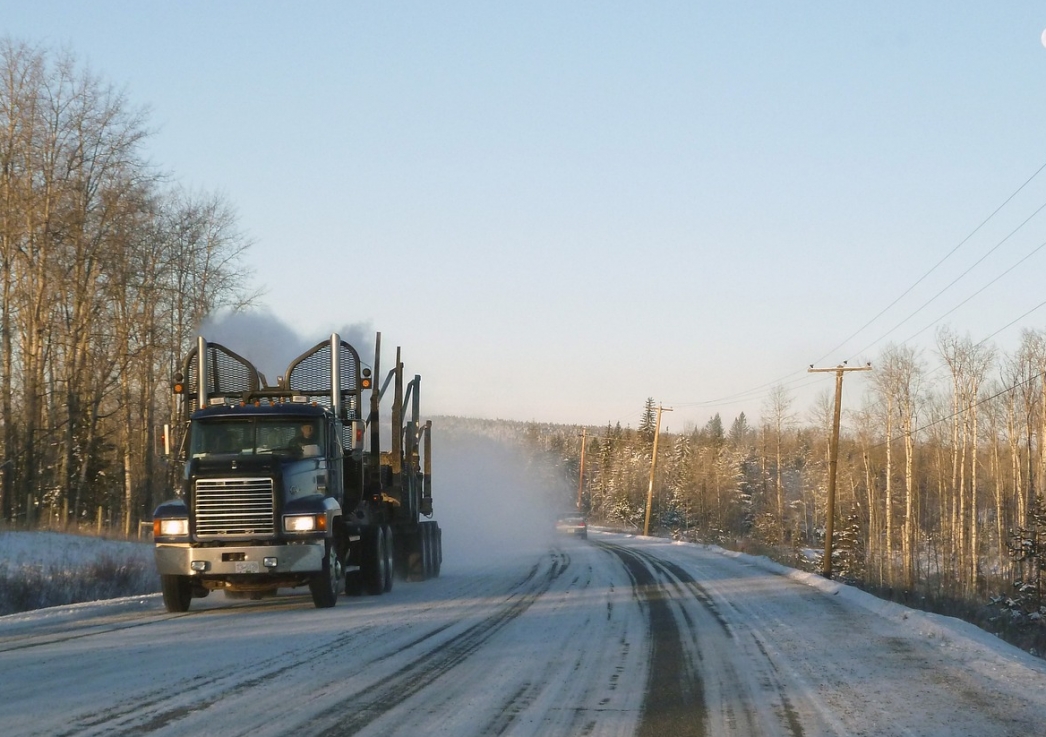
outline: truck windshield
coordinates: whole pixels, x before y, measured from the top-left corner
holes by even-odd
[[[320,454],[321,444],[321,429],[319,421],[308,418],[254,418],[250,419],[212,420],[194,422],[191,431],[191,456],[196,457],[212,455],[240,455],[273,454],[295,457],[306,457]]]

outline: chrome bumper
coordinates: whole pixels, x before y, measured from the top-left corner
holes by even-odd
[[[309,573],[321,571],[325,553],[325,543],[321,540],[315,542],[265,546],[219,547],[191,547],[187,544],[156,544],[155,558],[158,571],[161,575],[220,576],[227,575]],[[265,558],[277,561],[275,566],[265,566]]]

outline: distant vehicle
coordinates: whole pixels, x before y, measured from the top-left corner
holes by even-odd
[[[584,515],[577,512],[569,512],[559,516],[556,525],[557,532],[565,534],[572,534],[582,538],[587,538],[587,523]]]

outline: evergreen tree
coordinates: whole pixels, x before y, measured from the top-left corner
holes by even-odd
[[[622,433],[622,429],[619,423],[614,427],[608,422],[602,437],[598,441],[597,461],[593,476],[591,491],[591,513],[599,519],[610,520],[613,500],[619,488],[618,453],[617,449]]]
[[[638,431],[643,441],[652,445],[656,429],[656,408],[654,399],[651,397],[646,400]]]
[[[1018,562],[1019,578],[1013,583],[1018,595],[1007,599],[1007,608],[1036,616],[1041,616],[1046,605],[1046,596],[1044,590],[1043,572],[1046,568],[1046,498],[1039,494],[1029,512],[1027,525],[1018,529],[1011,537],[1009,551],[1012,558]]]
[[[846,524],[834,535],[833,567],[839,578],[843,580],[856,581],[863,580],[864,574],[864,559],[863,536],[861,529],[861,516],[858,509],[854,508],[847,517]]]
[[[737,447],[743,446],[747,441],[748,435],[750,431],[745,414],[741,412],[732,424],[729,436],[731,444]]]
[[[716,413],[705,426],[705,430],[713,444],[721,444],[724,439],[724,427],[719,413]]]

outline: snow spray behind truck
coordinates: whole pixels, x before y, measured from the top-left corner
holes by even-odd
[[[343,586],[347,594],[380,594],[393,588],[394,573],[409,581],[439,576],[442,558],[441,529],[432,518],[431,469],[431,422],[420,420],[420,375],[406,383],[398,347],[396,362],[380,388],[372,383],[380,374],[381,333],[376,334],[373,370],[361,366],[358,351],[335,334],[292,361],[284,375],[272,387],[250,362],[221,345],[199,338],[174,379],[176,459],[184,464],[177,498],[161,504],[154,512],[155,555],[165,607],[170,612],[186,612],[192,599],[219,589],[234,597],[261,598],[282,588],[308,586],[316,607],[334,607]],[[390,390],[391,448],[382,451],[380,407]],[[365,416],[364,391],[370,401]]]

